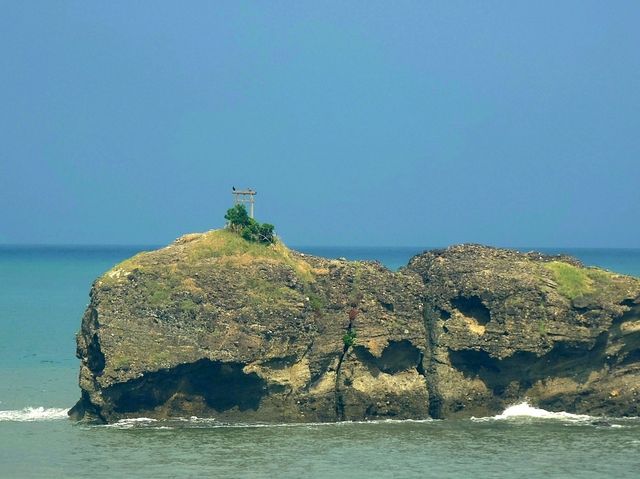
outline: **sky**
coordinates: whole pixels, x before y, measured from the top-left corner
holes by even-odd
[[[574,247],[640,247],[640,1],[540,1],[400,1],[280,2],[44,1],[0,1],[0,244],[166,244],[182,234],[222,227],[225,210],[232,205],[231,187],[256,189],[256,219],[274,224],[285,243],[293,245],[441,246],[471,242],[502,246]]]

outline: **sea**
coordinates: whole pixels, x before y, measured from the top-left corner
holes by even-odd
[[[346,422],[333,424],[223,424],[213,420],[194,417],[161,421],[139,418],[105,426],[78,424],[68,419],[66,412],[81,395],[77,385],[78,365],[74,340],[93,280],[116,263],[140,251],[154,247],[48,246],[0,246],[0,478],[214,477],[229,478],[556,478],[640,478],[640,418],[599,418],[538,409],[526,403],[526,397],[494,417],[451,420]],[[393,270],[405,265],[413,255],[430,248],[298,247],[301,252],[329,257],[379,261]],[[568,253],[588,264],[640,277],[640,249],[543,249],[546,253]],[[537,248],[518,248],[524,252]]]

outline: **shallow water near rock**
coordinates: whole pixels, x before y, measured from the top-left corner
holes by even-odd
[[[109,426],[76,425],[65,418],[65,412],[79,397],[74,339],[93,279],[119,261],[144,248],[1,248],[0,258],[0,477],[337,477],[635,477],[640,466],[640,419],[595,418],[541,410],[520,404],[498,416],[465,420],[283,425],[225,425],[209,419],[185,418],[168,421],[132,420]],[[298,248],[306,253],[353,259],[377,259],[395,270],[424,248]],[[640,277],[640,250],[547,250],[543,252],[567,252],[589,264]]]
[[[572,421],[521,417],[507,420],[491,419],[484,420],[321,424],[256,426],[221,426],[209,421],[153,421],[127,422],[110,426],[89,426],[75,425],[65,420],[23,423],[5,423],[1,424],[0,457],[4,477],[121,477],[272,477],[460,477],[633,477],[640,463],[640,419],[610,420],[611,426],[599,426],[586,421]]]

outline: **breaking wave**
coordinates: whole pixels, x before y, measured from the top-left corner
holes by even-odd
[[[504,420],[524,418],[541,419],[550,419],[577,422],[593,420],[597,418],[587,415],[574,414],[562,411],[560,412],[554,412],[532,406],[526,402],[527,401],[507,407],[502,413],[492,417],[472,418],[475,421],[500,420]]]
[[[68,410],[67,408],[55,408],[33,407],[27,407],[20,410],[0,410],[0,421],[24,422],[43,421],[66,419]]]

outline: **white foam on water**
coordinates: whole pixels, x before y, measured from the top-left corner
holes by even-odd
[[[142,417],[138,418],[134,418],[122,419],[112,424],[104,425],[101,427],[108,427],[124,429],[129,429],[138,426],[145,426],[157,422],[157,419]]]
[[[205,424],[211,427],[232,428],[269,428],[310,427],[325,426],[330,427],[356,425],[393,424],[416,423],[429,423],[435,421],[432,419],[387,419],[371,420],[351,421],[329,422],[276,423],[223,423],[214,418],[200,418],[192,415],[189,419],[181,418],[176,418],[177,420],[197,424]]]
[[[562,411],[558,412],[554,412],[532,406],[526,402],[527,401],[507,407],[502,413],[492,417],[478,418],[470,418],[475,421],[500,420],[516,419],[521,418],[546,419],[551,419],[576,422],[595,419],[594,417],[587,415],[582,415],[574,414]]]
[[[111,424],[96,426],[121,429],[141,428],[160,429],[171,429],[178,424],[183,423],[187,428],[191,425],[209,428],[294,428],[298,427],[303,428],[323,426],[330,427],[355,425],[358,424],[364,425],[385,424],[422,423],[427,423],[434,422],[434,419],[405,419],[401,420],[393,419],[387,419],[356,421],[328,422],[282,423],[232,423],[222,422],[215,418],[211,417],[202,417],[193,416],[189,417],[176,417],[159,420],[145,417],[135,418],[123,419]]]
[[[68,409],[64,408],[27,407],[20,410],[0,410],[0,421],[25,422],[44,421],[64,419],[68,418]]]
[[[133,418],[123,419],[117,422],[122,423],[128,423],[149,422],[156,422],[157,420],[158,419],[143,417],[136,417],[138,418]]]
[[[203,417],[192,416],[188,417],[173,417],[160,420],[146,417],[122,419],[114,423],[94,426],[121,429],[141,428],[157,430],[187,427],[201,427],[214,429],[221,428],[302,428],[331,427],[347,427],[355,425],[400,424],[412,423],[417,424],[439,423],[443,420],[430,419],[382,419],[355,421],[326,422],[284,423],[233,423],[225,422],[213,417]],[[639,421],[640,417],[628,418],[606,418],[575,414],[564,412],[553,412],[531,406],[527,401],[507,407],[502,413],[492,417],[470,418],[474,422],[485,422],[511,420],[516,423],[520,421],[543,420],[558,420],[570,424],[590,424],[596,426],[616,428],[627,427],[619,424],[611,424],[609,420],[624,421]]]

